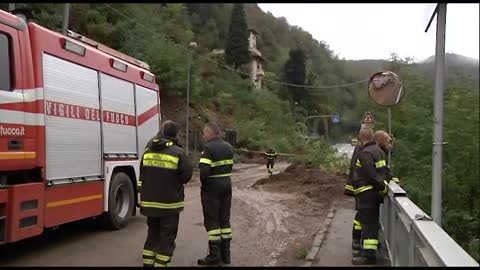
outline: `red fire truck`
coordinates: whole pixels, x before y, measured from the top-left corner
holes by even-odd
[[[6,12],[0,10],[0,244],[13,242],[44,233],[44,228],[52,228],[70,222],[91,217],[98,217],[113,228],[118,229],[125,227],[130,216],[135,214],[137,200],[137,183],[139,175],[139,160],[149,139],[158,133],[160,121],[160,110],[159,87],[147,64],[69,31],[68,35],[62,35]]]

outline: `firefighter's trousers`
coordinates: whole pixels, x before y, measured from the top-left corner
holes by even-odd
[[[143,257],[144,266],[156,266],[160,267],[169,265],[175,248],[175,240],[177,235],[179,220],[179,213],[174,214],[162,217],[147,217],[148,231],[148,235],[144,246]]]
[[[209,181],[214,181],[216,182],[211,182],[201,188],[201,197],[204,219],[204,223],[208,236],[209,241],[218,241],[222,239],[232,239],[232,231],[230,225],[230,214],[232,193],[231,182],[230,178],[225,178],[209,179]]]
[[[379,217],[380,197],[377,191],[372,190],[368,190],[358,195],[357,208],[357,214],[358,220],[361,225],[361,236],[363,244],[362,247],[363,250],[370,251],[370,254],[375,254],[378,248]]]
[[[359,215],[358,212],[357,212],[354,218],[352,230],[352,240],[355,242],[360,243],[362,236],[362,226],[360,220],[358,216]],[[378,224],[378,228],[380,228],[380,224]]]
[[[268,160],[267,158],[267,162],[266,167],[269,169],[273,169],[275,161],[273,160]]]
[[[358,210],[354,218],[352,232],[352,240],[355,241],[360,242],[361,239],[362,227],[359,217],[359,215]]]

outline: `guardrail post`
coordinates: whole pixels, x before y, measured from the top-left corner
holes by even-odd
[[[388,195],[382,207],[382,226],[384,229],[385,242],[387,243],[388,252],[390,257],[391,266],[401,266],[397,261],[396,251],[397,247],[397,231],[396,226],[397,222],[401,222],[397,213],[396,205],[394,201],[396,197],[401,197],[406,196],[406,192],[397,184],[394,182],[390,182]]]
[[[409,245],[409,259],[408,266],[415,266],[415,262],[414,258],[415,254],[415,247],[416,243],[415,234],[414,223],[412,219],[410,226],[409,239],[410,240]]]
[[[389,190],[388,203],[393,204],[388,209],[390,215],[392,215],[392,225],[386,230],[388,233],[388,245],[391,262],[391,266],[468,266],[479,267],[478,263],[460,246],[435,222],[421,209],[408,198],[405,191],[395,183],[391,182],[389,185]],[[386,217],[382,217],[382,222],[386,222]]]

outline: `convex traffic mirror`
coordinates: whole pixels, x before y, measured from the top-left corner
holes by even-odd
[[[380,71],[371,76],[368,86],[368,92],[371,99],[377,104],[381,106],[391,107],[399,103],[404,93],[403,85],[398,75],[390,71]]]

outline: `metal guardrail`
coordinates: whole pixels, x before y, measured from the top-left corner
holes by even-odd
[[[406,196],[406,192],[392,180],[389,185],[389,192],[382,205],[380,211],[380,219],[384,234],[392,266],[464,266],[479,267],[478,263],[438,225]]]

